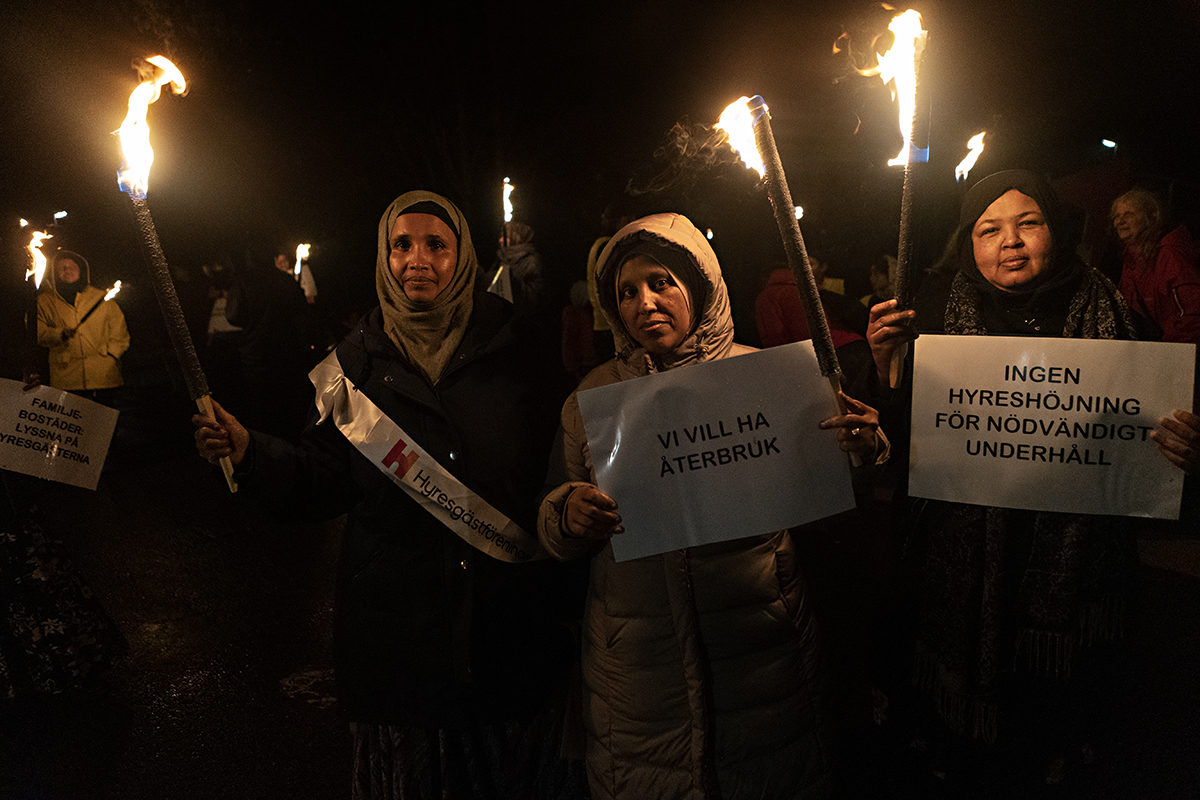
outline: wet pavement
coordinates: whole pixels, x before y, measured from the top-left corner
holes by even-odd
[[[298,526],[278,524],[243,500],[231,498],[220,476],[191,451],[189,411],[185,404],[168,423],[165,415],[128,415],[118,432],[97,492],[57,485],[51,502],[40,506],[45,527],[63,539],[75,564],[129,642],[129,655],[107,674],[103,685],[81,694],[0,706],[0,798],[15,800],[184,800],[212,798],[342,798],[348,796],[349,738],[347,722],[332,703],[331,648],[333,576],[341,526],[336,522]]]
[[[129,641],[129,656],[109,672],[103,685],[85,694],[0,705],[0,797],[4,800],[205,800],[209,798],[316,800],[348,797],[350,746],[347,720],[333,702],[330,647],[334,566],[339,545],[340,521],[289,526],[275,522],[243,498],[231,498],[218,472],[196,458],[191,448],[189,407],[166,389],[125,415],[98,491],[58,486],[55,501],[42,508],[47,528],[61,536],[79,569]],[[1106,713],[1113,740],[1097,762],[1072,774],[1066,785],[1033,789],[1029,780],[996,786],[987,797],[1200,798],[1200,536],[1166,526],[1149,526],[1142,538],[1144,594],[1133,632],[1127,692],[1113,697]],[[903,739],[883,732],[864,739],[843,796],[913,798],[967,796],[926,773]]]

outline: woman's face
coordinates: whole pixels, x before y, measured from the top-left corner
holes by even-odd
[[[418,302],[429,302],[434,300],[453,278],[457,262],[457,240],[451,229],[438,217],[423,212],[400,215],[395,222],[389,237],[389,267],[408,299]]]
[[[1123,199],[1119,199],[1114,203],[1113,212],[1113,223],[1117,234],[1121,241],[1125,243],[1136,240],[1145,232],[1149,225],[1149,219],[1142,209]]]
[[[1051,234],[1043,213],[1034,199],[1012,188],[989,205],[974,225],[971,235],[976,266],[987,281],[999,289],[1010,291],[1018,290],[1048,269],[1052,250]]]
[[[623,324],[635,341],[653,355],[663,355],[669,353],[682,343],[691,328],[691,316],[686,295],[667,269],[650,258],[638,255],[625,262],[619,269],[617,287],[618,310]]]

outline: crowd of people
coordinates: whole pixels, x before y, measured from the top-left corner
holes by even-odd
[[[231,461],[239,490],[284,518],[347,518],[337,577],[334,654],[340,701],[352,720],[352,798],[813,798],[846,795],[863,731],[850,718],[882,724],[891,709],[911,708],[907,734],[941,780],[969,780],[1033,763],[1037,783],[1054,787],[1105,752],[1095,712],[1114,689],[1111,665],[1127,628],[1138,561],[1134,530],[1123,517],[989,506],[908,496],[907,475],[915,338],[921,334],[1200,342],[1200,267],[1188,229],[1169,226],[1161,200],[1138,189],[1114,199],[1111,221],[1126,258],[1119,282],[1112,282],[1077,256],[1068,210],[1042,175],[1018,169],[984,177],[967,192],[943,258],[920,277],[911,308],[892,297],[896,259],[885,253],[870,268],[870,293],[857,301],[826,278],[823,259],[811,258],[829,331],[845,373],[839,413],[808,423],[848,456],[858,508],[803,530],[731,530],[718,542],[620,561],[612,539],[640,535],[621,518],[622,499],[601,490],[579,394],[755,352],[736,340],[730,298],[716,252],[691,219],[670,209],[622,219],[597,240],[558,319],[529,224],[506,223],[492,269],[481,269],[468,223],[455,202],[429,191],[406,191],[379,217],[375,282],[378,303],[334,347],[322,348],[306,326],[316,284],[300,285],[287,255],[251,276],[213,270],[208,357],[238,354],[239,368],[215,382],[213,416],[195,415],[195,448],[207,462]],[[131,343],[118,305],[100,300],[82,255],[60,250],[38,303],[38,342],[49,351],[49,384],[105,402],[105,391],[121,385],[120,359]],[[817,545],[822,536],[882,539],[877,554],[852,568],[895,593],[847,622]],[[758,342],[764,349],[812,338],[794,272],[781,264],[768,270],[755,305]],[[1184,513],[1193,508],[1200,457],[1200,416],[1180,408],[1148,434],[1172,469],[1186,475]],[[18,668],[10,633],[0,629],[0,675]],[[562,356],[543,344],[557,325]],[[873,639],[884,626],[893,628],[886,648]]]

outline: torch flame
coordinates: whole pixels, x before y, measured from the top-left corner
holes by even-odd
[[[146,119],[149,105],[158,99],[163,85],[168,84],[175,93],[182,95],[186,90],[186,83],[183,75],[175,65],[163,56],[153,56],[146,59],[146,63],[158,69],[138,70],[143,73],[143,80],[129,96],[127,115],[117,133],[120,139],[124,161],[124,165],[118,173],[119,188],[135,197],[144,198],[148,190],[149,173],[154,157],[149,138],[149,128]]]
[[[864,75],[879,75],[885,84],[891,84],[893,98],[897,101],[899,126],[903,137],[902,147],[898,155],[887,162],[889,166],[904,166],[909,162],[914,121],[916,110],[917,65],[923,53],[928,32],[922,28],[920,12],[910,9],[893,18],[888,27],[895,37],[892,47],[879,57],[878,65],[874,68],[858,71]]]
[[[511,198],[512,193],[515,187],[506,176],[503,181],[502,194],[502,203],[504,215],[504,222],[508,223],[513,221],[514,207]]]
[[[306,243],[302,243],[297,246],[294,270],[294,276],[299,277],[303,260],[309,257],[310,251],[310,244]]]
[[[27,249],[29,253],[31,266],[27,271],[25,277],[26,282],[33,276],[35,283],[35,288],[39,288],[47,266],[47,259],[41,250],[42,243],[53,236],[43,231],[33,231]]]
[[[765,167],[757,147],[753,126],[754,122],[753,113],[750,107],[750,98],[743,96],[728,105],[720,115],[716,127],[726,133],[731,147],[747,167],[755,170],[761,178],[765,175]]]
[[[984,139],[986,131],[983,131],[969,138],[967,145],[969,152],[958,165],[955,170],[956,181],[961,182],[966,180],[971,169],[973,168],[984,149]]]
[[[106,293],[103,300],[106,301],[110,300],[116,296],[120,292],[122,283],[120,280],[117,280],[111,288]]]

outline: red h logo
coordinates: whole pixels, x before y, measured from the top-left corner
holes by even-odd
[[[403,478],[418,458],[416,451],[406,455],[402,452],[409,446],[402,440],[398,440],[381,462],[386,469],[398,464],[396,473],[397,477]]]

